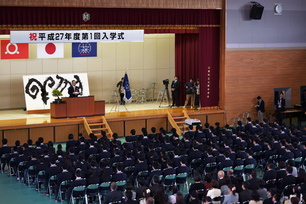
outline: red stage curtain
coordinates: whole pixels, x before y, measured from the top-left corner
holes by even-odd
[[[189,78],[192,77],[196,80],[196,78],[199,78],[199,35],[197,34],[176,34],[175,37],[175,74],[179,76],[179,80],[181,84],[180,91],[180,105],[183,105],[185,100],[185,91],[184,84],[189,81]]]
[[[201,106],[204,107],[219,106],[219,76],[220,42],[220,28],[214,27],[208,27],[206,28],[200,28],[199,31],[199,48],[200,46],[199,55],[200,56],[199,60],[200,88]]]
[[[220,25],[220,10],[185,9],[134,9],[112,8],[66,8],[44,7],[0,7],[0,25],[11,26],[21,25],[22,26],[30,25],[35,26],[69,26],[71,27],[79,25],[125,25],[129,26],[138,25],[161,25],[165,26],[178,25],[182,26],[187,25],[193,26],[200,25]],[[90,14],[90,20],[86,22],[82,20],[82,15],[85,11]]]

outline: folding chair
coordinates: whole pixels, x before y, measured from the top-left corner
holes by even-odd
[[[117,181],[116,183],[119,191],[119,189],[125,189],[124,188],[124,187],[126,183],[126,181]],[[122,191],[124,190],[120,190]]]
[[[181,184],[186,185],[187,191],[188,193],[189,191],[189,186],[187,180],[187,178],[188,174],[186,173],[181,173],[177,174],[176,178],[184,179],[186,181],[184,181],[181,183],[180,184],[177,180],[176,183],[176,184],[180,185]]]
[[[217,166],[216,162],[211,162],[213,163],[208,163],[205,168],[204,171],[205,174],[210,173],[212,173],[217,167]]]
[[[26,163],[27,163],[25,160],[24,162],[20,162],[18,165],[17,170],[17,176],[19,179],[20,182],[24,176],[24,172],[26,167]]]
[[[249,176],[251,172],[251,170],[255,168],[255,165],[254,164],[250,164],[245,166],[243,175],[244,181],[248,180],[250,179],[247,179]]]
[[[176,174],[172,174],[170,175],[166,175],[164,179],[164,185],[166,188],[172,186],[174,183],[175,185],[175,182]]]
[[[299,168],[302,164],[302,162],[303,158],[301,157],[297,157],[299,158],[295,158],[294,162],[295,160],[295,164],[296,168]]]
[[[230,169],[232,169],[232,166],[228,167],[223,168],[223,170],[225,173]]]
[[[277,187],[276,184],[276,179],[269,179],[271,180],[267,180],[266,183],[265,187],[269,190],[271,188],[276,188]]]
[[[125,167],[123,171],[125,172],[123,173],[126,173],[129,178],[134,171],[135,167],[133,166],[128,166],[126,167]]]
[[[1,173],[4,173],[4,170],[7,158],[9,157],[9,154],[4,154],[1,156],[0,165],[1,169]]]
[[[39,171],[36,177],[37,185],[38,193],[40,190],[40,183],[41,185],[44,181],[45,175],[45,171],[43,170],[44,171]]]
[[[92,199],[96,197],[98,198],[99,204],[101,204],[100,196],[99,191],[99,184],[90,184],[92,185],[88,185],[85,192],[85,200],[86,204],[90,203],[88,202],[88,198],[92,198]]]
[[[146,171],[142,171],[137,174],[135,185],[137,185],[134,187],[138,187],[138,179],[141,177],[145,179],[147,179],[148,175],[149,177],[149,173],[146,169]]]
[[[57,196],[55,197],[56,201],[59,197],[61,203],[63,203],[64,199],[63,198],[63,194],[64,196],[66,192],[70,185],[72,181],[70,180],[65,180],[67,181],[62,181],[59,187],[59,190]]]
[[[99,193],[100,197],[99,198],[100,202],[103,201],[104,196],[105,196],[110,192],[110,188],[111,182],[104,182],[100,184],[99,189]]]
[[[83,202],[85,198],[85,194],[86,186],[76,186],[78,187],[74,187],[72,191],[70,200],[72,201],[72,204],[75,204],[75,201],[78,200],[82,200],[82,202]]]
[[[241,166],[236,166],[234,169],[234,174],[235,176],[240,175],[242,175],[244,170],[244,165],[239,165]]]
[[[16,174],[14,167],[15,167],[16,163],[16,158],[14,157],[15,158],[11,158],[9,162],[9,175],[10,177]]]
[[[50,198],[52,197],[52,193],[54,193],[54,189],[57,181],[57,177],[55,174],[53,177],[52,175],[49,179],[48,183],[48,187]]]
[[[36,176],[35,171],[36,167],[35,169],[35,166],[31,166],[28,168],[27,175],[27,180],[29,188],[31,185],[30,179],[32,178],[34,180]]]
[[[202,162],[201,158],[196,158],[192,160],[190,165],[191,171],[192,176],[194,172],[193,173],[194,169],[197,169],[200,165]]]
[[[220,196],[219,196],[214,198],[213,197],[212,202],[214,204],[221,204],[222,202],[222,198],[224,197]]]

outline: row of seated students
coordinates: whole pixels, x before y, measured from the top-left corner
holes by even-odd
[[[125,167],[134,166],[134,171],[129,173],[133,181],[136,179],[139,172],[147,170],[151,172],[146,181],[148,184],[154,175],[167,175],[181,173],[178,169],[182,169],[182,172],[189,172],[189,167],[194,159],[200,159],[202,164],[195,169],[202,174],[208,163],[217,162],[219,169],[251,164],[257,164],[256,160],[251,156],[255,153],[265,153],[259,156],[267,163],[271,155],[284,155],[277,160],[286,161],[304,155],[305,149],[305,144],[300,143],[304,136],[299,133],[299,128],[290,126],[289,130],[284,126],[279,126],[276,121],[272,124],[260,124],[252,122],[244,126],[239,126],[235,129],[231,131],[227,125],[223,130],[216,123],[216,127],[209,127],[209,124],[205,124],[205,130],[198,126],[196,132],[192,131],[192,126],[181,140],[173,128],[170,138],[164,129],[160,129],[160,134],[153,127],[152,134],[147,134],[146,129],[142,128],[142,134],[137,136],[134,129],[131,132],[131,136],[126,137],[126,142],[123,144],[117,139],[118,135],[114,133],[112,142],[107,138],[105,132],[102,132],[102,137],[98,139],[95,135],[90,135],[91,140],[87,141],[82,137],[77,141],[73,140],[73,135],[69,135],[69,140],[66,144],[67,152],[63,151],[59,144],[56,154],[51,141],[48,146],[43,144],[43,138],[40,138],[33,147],[30,141],[21,148],[20,143],[13,147],[14,152],[7,157],[3,159],[4,164],[9,162],[14,156],[17,160],[15,167],[24,157],[27,161],[27,156],[31,155],[31,159],[27,164],[26,169],[31,165],[46,164],[45,186],[53,172],[48,174],[47,169],[60,166],[67,162],[67,170],[75,177],[76,170],[80,169],[83,178],[96,174],[99,178],[100,183],[107,180],[113,181],[111,175],[122,174]],[[3,146],[0,150],[2,161],[2,156],[8,148],[6,146],[7,141],[3,140]],[[255,128],[254,135],[249,133],[253,131],[251,131],[247,127]],[[87,162],[91,155],[95,156],[89,163]]]

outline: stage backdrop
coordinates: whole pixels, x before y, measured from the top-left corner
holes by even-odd
[[[89,89],[87,73],[75,73],[73,74],[59,74],[41,75],[23,76],[23,80],[25,96],[26,106],[27,110],[34,110],[49,109],[52,102],[57,98],[52,97],[52,92],[55,88],[61,91],[64,97],[69,97],[68,89],[71,85],[71,80],[75,80],[77,84],[76,85],[82,93],[82,96],[89,96]]]

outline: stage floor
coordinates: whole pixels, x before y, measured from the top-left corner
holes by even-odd
[[[12,110],[0,110],[0,120],[24,119],[45,118],[50,118],[50,113],[32,114],[27,114],[27,112],[22,109],[14,109]],[[126,104],[125,106],[119,105],[119,111],[120,113],[130,111],[128,112],[137,111],[141,111],[158,109],[162,109],[169,108],[165,106],[165,105],[160,108],[159,107],[160,103],[152,102],[146,102],[142,104],[130,103],[132,104]],[[105,110],[106,116],[109,115],[117,115],[118,111],[118,108],[116,109],[117,111],[115,112],[114,113],[115,108],[114,104],[105,103]],[[113,109],[112,113],[110,111]]]

